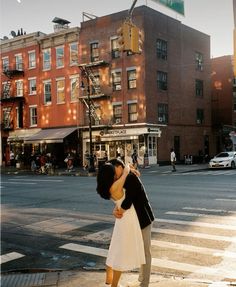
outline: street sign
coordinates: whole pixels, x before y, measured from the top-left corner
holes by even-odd
[[[175,11],[180,14],[184,15],[184,0],[151,0],[157,3],[159,3]]]

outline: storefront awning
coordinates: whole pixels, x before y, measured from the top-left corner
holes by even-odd
[[[23,141],[27,139],[27,138],[32,136],[40,131],[42,129],[36,128],[32,129],[21,129],[13,131],[10,132],[7,141],[10,142],[14,142]]]
[[[64,138],[71,134],[73,132],[77,129],[76,127],[73,127],[69,128],[64,128],[48,129],[44,129],[40,131],[36,134],[32,136],[27,138],[25,141],[25,143],[62,143]]]

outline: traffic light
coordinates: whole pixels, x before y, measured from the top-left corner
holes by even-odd
[[[129,22],[124,22],[121,27],[117,30],[118,38],[118,42],[120,51],[127,51],[131,50],[131,26]]]
[[[131,52],[134,53],[141,53],[142,51],[142,49],[141,44],[142,46],[141,32],[137,26],[133,25],[131,28]]]

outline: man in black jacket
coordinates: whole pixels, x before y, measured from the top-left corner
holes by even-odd
[[[133,204],[137,214],[141,229],[144,243],[144,248],[145,254],[146,264],[142,265],[140,269],[139,279],[140,283],[140,287],[148,287],[149,285],[151,269],[151,233],[152,223],[154,220],[154,215],[151,207],[144,187],[140,179],[134,174],[130,173],[127,177],[124,186],[126,190],[126,196],[124,200],[121,205],[122,209],[114,209],[113,213],[116,218],[121,218],[124,212],[131,207],[132,203]],[[123,162],[117,159],[115,159],[110,161],[115,167],[116,178],[119,178],[123,172],[124,165]]]

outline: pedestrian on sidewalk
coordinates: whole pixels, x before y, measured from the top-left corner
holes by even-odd
[[[144,188],[139,178],[137,177],[138,171],[134,169],[129,173],[127,172],[127,168],[121,160],[114,159],[103,165],[98,174],[97,179],[97,192],[105,199],[113,199],[116,205],[113,214],[115,215],[116,219],[110,246],[106,263],[107,267],[106,279],[106,283],[111,285],[111,287],[117,287],[122,271],[129,271],[140,267],[140,272],[139,279],[141,287],[149,287],[151,267],[151,227],[154,216]]]
[[[170,158],[172,167],[172,172],[176,172],[175,163],[176,165],[176,156],[175,152],[173,148],[171,148]]]

